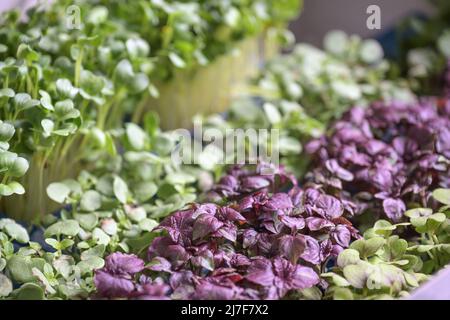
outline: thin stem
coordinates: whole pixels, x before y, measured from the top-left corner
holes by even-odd
[[[76,61],[75,72],[75,76],[74,83],[76,87],[79,87],[80,76],[82,67],[82,63],[84,52],[83,47],[81,47],[80,50],[79,54]]]
[[[110,112],[112,108],[111,107],[118,102],[120,102],[123,98],[123,97],[126,93],[126,89],[122,88],[121,88],[112,99],[103,105],[99,108],[97,122],[97,126],[100,130],[104,130],[106,123],[108,115]],[[110,117],[114,117],[113,113]]]
[[[143,114],[148,102],[148,93],[146,92],[139,103],[137,107],[133,113],[132,120],[133,123],[139,123],[142,119]]]
[[[7,173],[6,173],[3,178],[1,184],[6,184],[7,181],[9,177]]]

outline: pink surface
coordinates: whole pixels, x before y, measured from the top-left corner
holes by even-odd
[[[440,271],[433,277],[427,282],[418,289],[414,291],[408,299],[409,300],[450,300],[450,265]]]

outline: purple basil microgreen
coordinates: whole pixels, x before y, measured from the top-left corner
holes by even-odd
[[[351,240],[360,238],[357,231],[345,217],[352,215],[342,201],[315,188],[300,189],[295,179],[285,172],[261,176],[268,184],[256,184],[253,189],[241,188],[241,182],[258,174],[249,167],[233,167],[213,190],[227,199],[228,205],[208,203],[190,205],[187,209],[175,212],[164,219],[156,229],[163,233],[154,239],[147,252],[148,265],[143,273],[159,274],[169,288],[165,296],[174,299],[278,299],[285,298],[301,290],[321,285],[318,273],[330,258],[334,258],[350,244]],[[136,276],[130,272],[117,275],[109,265],[118,258],[108,258],[106,266],[97,273],[99,277],[112,277],[119,289],[133,279],[134,286],[129,293],[124,288],[122,297],[135,297],[139,285]],[[109,298],[113,296],[100,280],[99,295]],[[284,174],[285,189],[276,187],[275,182],[280,173]],[[224,192],[225,181],[232,181],[233,193]]]
[[[414,202],[420,205],[426,202],[433,188],[450,186],[449,143],[450,114],[448,108],[443,108],[437,99],[429,98],[413,104],[394,102],[376,102],[366,109],[355,107],[348,112],[332,126],[331,133],[309,143],[306,149],[314,158],[313,170],[308,179],[325,187],[325,189],[338,190],[345,202],[344,207],[352,206],[357,214],[367,210],[386,217],[393,221],[403,220],[406,204]]]

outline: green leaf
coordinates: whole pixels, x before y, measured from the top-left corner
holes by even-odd
[[[30,95],[26,93],[19,93],[15,95],[14,100],[17,110],[22,111],[31,108],[40,104],[40,101],[32,99]]]
[[[25,194],[25,190],[23,186],[19,183],[15,181],[8,183],[8,186],[13,193],[16,194],[21,195]]]
[[[13,190],[7,185],[3,184],[0,184],[0,196],[11,196],[13,194]]]
[[[441,203],[446,205],[450,205],[450,189],[445,189],[441,188],[433,191],[432,195],[434,199],[435,199]]]
[[[142,207],[136,207],[134,208],[127,208],[126,211],[127,216],[133,221],[135,222],[139,222],[147,217],[147,215],[146,210]]]
[[[435,248],[435,245],[415,245],[408,248],[408,251],[416,251],[420,253],[428,252],[429,251]]]
[[[96,214],[94,213],[83,213],[81,214],[74,214],[74,219],[78,221],[81,227],[85,230],[90,231],[92,230],[97,226],[98,222],[98,218]]]
[[[134,94],[139,93],[143,91],[147,88],[149,87],[150,81],[148,77],[143,73],[139,73],[135,75],[132,80],[131,83],[130,91]]]
[[[406,283],[407,281],[407,284],[413,287],[417,287],[419,286],[419,282],[418,281],[414,275],[406,272],[403,273]]]
[[[347,265],[347,266],[343,268],[343,272],[344,276],[347,280],[354,288],[361,289],[365,287],[368,275],[367,268],[367,266],[361,263],[362,264],[354,265]]]
[[[105,245],[96,245],[96,246],[87,250],[83,252],[82,251],[81,258],[82,260],[86,260],[91,257],[95,256],[96,257],[101,257],[104,255],[106,247]]]
[[[136,184],[133,189],[133,193],[138,201],[142,203],[147,201],[151,199],[157,192],[158,188],[156,184],[153,182],[141,182],[137,184]]]
[[[43,90],[39,90],[39,92],[41,96],[40,102],[43,107],[48,110],[53,111],[54,109],[50,95],[45,91]]]
[[[154,137],[157,133],[159,129],[159,125],[160,121],[159,116],[156,112],[152,111],[150,111],[145,114],[144,119],[144,127],[146,132],[152,137]]]
[[[412,218],[423,217],[425,217],[431,215],[433,212],[433,210],[429,208],[413,208],[415,209],[410,209],[405,212],[405,216]]]
[[[61,274],[65,279],[67,279],[72,271],[74,263],[74,259],[72,256],[66,255],[61,255],[61,256],[53,261],[53,266],[57,272]]]
[[[104,245],[107,246],[111,240],[111,239],[103,230],[99,228],[95,228],[93,231],[92,236],[96,243],[100,245]]]
[[[44,119],[41,121],[41,125],[44,130],[44,135],[45,137],[49,137],[52,133],[54,129],[55,125],[53,121],[49,119]]]
[[[0,272],[1,272],[3,271],[7,264],[6,259],[2,258],[0,258]]]
[[[48,238],[44,240],[46,241],[45,242],[55,249],[58,250],[60,250],[61,249],[59,241],[55,240],[57,239],[52,238]]]
[[[342,268],[348,265],[357,264],[360,260],[359,252],[357,250],[353,249],[346,249],[339,254],[337,261],[337,265]]]
[[[33,267],[30,259],[22,256],[14,255],[8,260],[7,264],[7,268],[13,280],[19,283],[24,283],[34,281],[35,277],[32,273],[32,269]]]
[[[185,185],[193,183],[196,181],[196,178],[192,175],[185,172],[179,171],[175,172],[173,172],[169,173],[166,177],[166,181],[171,184],[175,185],[177,184],[181,185]]]
[[[402,239],[394,239],[396,240],[389,241],[389,246],[392,254],[395,259],[401,258],[405,253],[408,247],[408,244],[406,240]]]
[[[56,293],[55,289],[52,286],[47,278],[47,277],[42,271],[37,268],[32,268],[32,273],[45,288],[45,291],[52,295]],[[51,271],[52,271],[52,267],[48,264],[47,263],[44,267],[45,270],[45,267],[49,266]]]
[[[92,128],[89,132],[89,136],[96,145],[103,148],[106,144],[106,137],[105,132],[95,127],[96,128]]]
[[[336,300],[354,300],[354,298],[353,294],[351,290],[347,288],[336,288],[334,291],[333,295],[333,299]]]
[[[47,237],[63,235],[68,236],[76,236],[81,230],[79,223],[75,220],[65,220],[63,221],[59,221],[52,225],[47,228],[44,233],[44,236]]]
[[[89,273],[104,266],[105,262],[101,257],[94,256],[90,256],[84,260],[80,261],[77,265],[80,269],[82,275],[83,274]]]
[[[279,138],[278,145],[279,150],[280,154],[285,155],[291,155],[300,154],[302,150],[302,145],[299,140],[288,136],[283,136]]]
[[[271,124],[275,124],[281,122],[282,118],[282,117],[279,111],[276,107],[276,106],[271,103],[265,103],[263,106],[267,118]]]
[[[18,48],[17,52],[17,56],[19,59],[23,59],[31,63],[32,62],[37,61],[39,58],[39,53],[34,50],[28,45],[24,43],[21,43]]]
[[[20,157],[17,157],[14,162],[11,168],[9,169],[8,174],[9,175],[13,177],[21,177],[28,171],[29,167],[28,161],[24,158]]]
[[[98,25],[103,23],[107,21],[108,15],[108,10],[106,7],[102,6],[97,6],[95,7],[90,9],[90,11],[86,18],[88,23],[95,24],[93,25]]]
[[[141,230],[145,231],[150,232],[160,224],[155,220],[146,218],[140,221],[139,222],[139,226]]]
[[[38,285],[34,283],[27,283],[23,285],[18,289],[16,299],[19,300],[43,300],[45,296],[44,295],[44,290]]]
[[[60,121],[64,121],[70,119],[75,119],[79,117],[80,117],[80,111],[77,109],[75,109],[74,104],[72,100],[67,99],[67,100],[58,101],[55,105],[55,113]]]
[[[74,241],[70,239],[64,239],[60,242],[61,248],[61,250],[64,250],[70,247],[74,244]]]
[[[61,96],[62,98],[66,98],[73,99],[77,95],[79,90],[73,86],[69,79],[58,79],[56,82],[56,88],[58,92]]]
[[[118,229],[117,224],[115,220],[111,218],[106,218],[101,221],[101,229],[107,234],[111,236],[113,236],[117,234]]]
[[[170,52],[168,56],[170,60],[174,66],[181,69],[186,67],[186,63],[179,55],[174,52]]]
[[[328,32],[324,38],[324,44],[323,44],[326,51],[330,52],[337,55],[341,55],[345,53],[347,49],[349,44],[349,40],[347,35],[345,32],[338,30],[335,30]]]
[[[100,194],[96,191],[94,190],[90,190],[85,193],[82,196],[80,203],[80,207],[82,211],[91,212],[98,210],[102,205],[102,198]]]
[[[129,55],[133,58],[142,57],[147,57],[150,51],[150,47],[148,43],[141,39],[137,38],[135,39],[128,39],[126,42],[126,47]]]
[[[17,154],[7,151],[2,151],[4,152],[0,152],[0,169],[2,169],[2,171],[8,170],[10,168],[14,165],[14,163],[18,157]]]
[[[426,231],[425,227],[428,219],[426,218],[428,217],[414,217],[416,218],[411,218],[411,224],[416,228],[418,232],[424,232]]]
[[[436,213],[428,217],[426,225],[428,230],[431,231],[433,231],[437,229],[446,219],[446,215],[443,213]]]
[[[373,64],[378,62],[382,60],[384,55],[384,54],[383,50],[381,46],[377,41],[372,39],[367,39],[369,40],[364,40],[361,45],[360,54],[361,60],[366,63],[369,64]]]
[[[71,191],[69,187],[66,184],[57,182],[59,183],[52,183],[48,186],[46,191],[49,198],[58,203],[64,203],[65,201],[68,197]]]
[[[364,254],[362,254],[366,257],[369,257],[373,255],[380,249],[381,249],[386,242],[386,241],[384,238],[380,237],[375,237],[365,241]]]
[[[11,280],[4,275],[0,273],[0,298],[9,296],[13,289],[13,286]]]
[[[104,148],[108,153],[109,155],[114,156],[117,154],[116,146],[115,145],[114,140],[109,132],[105,134],[106,140],[106,144]]]
[[[5,97],[11,98],[15,96],[15,94],[14,90],[13,90],[9,88],[2,88],[4,89],[0,89],[0,98]]]
[[[140,237],[131,239],[127,239],[127,243],[133,250],[133,252],[141,252],[141,251],[149,246],[153,240],[158,234],[159,233],[148,233],[149,232],[146,233]]]
[[[6,142],[10,140],[13,136],[15,132],[15,130],[14,126],[8,123],[4,122],[0,120],[0,141]]]
[[[133,148],[134,149],[138,151],[142,150],[144,148],[146,139],[146,135],[144,131],[137,125],[133,123],[128,123],[124,126],[126,127],[126,131],[127,139],[130,144]]]
[[[12,239],[16,240],[21,243],[28,243],[30,239],[28,234],[25,228],[15,222],[11,220],[11,221],[4,224],[3,228],[6,232]],[[0,220],[0,224],[3,221],[1,220]],[[0,226],[1,229],[1,224]]]
[[[88,99],[92,99],[93,97],[101,94],[101,92],[105,85],[105,80],[101,77],[96,75],[92,72],[87,70],[82,70],[80,77],[80,86],[81,88],[80,93],[84,98]],[[100,102],[95,100],[96,103]]]
[[[320,276],[326,278],[331,278],[333,284],[339,287],[345,287],[350,286],[350,283],[343,277],[337,274],[333,273],[325,273]]]
[[[119,201],[124,204],[128,203],[127,202],[129,192],[127,184],[120,177],[116,176],[114,180],[113,186],[114,194]]]
[[[375,233],[386,237],[392,234],[392,230],[393,232],[396,228],[396,226],[385,220],[380,220],[376,221],[373,228],[375,231]]]
[[[134,76],[134,73],[133,68],[129,60],[124,59],[119,62],[116,67],[115,72],[118,78],[118,80],[126,84],[129,84],[132,80]]]
[[[423,263],[419,256],[409,254],[405,254],[401,257],[404,259],[408,260],[408,264],[404,266],[404,268],[402,269],[407,270],[420,271]],[[406,249],[409,250],[409,248]]]

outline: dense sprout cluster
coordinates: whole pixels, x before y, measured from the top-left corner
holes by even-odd
[[[160,220],[172,212],[180,209],[196,199],[196,187],[199,181],[199,172],[194,168],[180,167],[170,162],[170,154],[176,143],[176,137],[168,133],[161,132],[157,125],[157,120],[153,119],[152,124],[142,128],[132,123],[127,123],[124,128],[114,132],[114,143],[122,150],[120,154],[91,153],[93,164],[89,171],[82,171],[76,179],[70,179],[50,184],[46,191],[50,198],[66,207],[61,210],[63,220],[75,220],[83,230],[75,239],[75,245],[81,252],[101,243],[106,247],[105,254],[120,250],[126,252],[140,252],[152,237],[150,233]],[[50,227],[57,221],[47,218],[47,226]]]
[[[269,62],[256,83],[262,90],[264,95],[271,94],[286,100],[297,102],[303,106],[308,115],[326,124],[332,120],[338,118],[352,106],[357,105],[367,105],[376,100],[390,101],[394,100],[411,101],[413,96],[405,81],[400,78],[390,81],[390,64],[387,60],[383,59],[384,53],[380,44],[372,39],[364,40],[355,35],[348,35],[341,31],[331,31],[324,37],[324,51],[308,44],[298,44],[291,54],[282,56]]]
[[[222,2],[212,1],[134,1],[126,4],[122,1],[77,1],[59,0],[46,7],[37,6],[30,9],[25,20],[18,11],[8,11],[0,16],[0,115],[5,124],[13,126],[17,132],[9,141],[8,162],[15,153],[30,163],[30,170],[19,182],[14,179],[25,174],[29,165],[20,159],[21,173],[2,175],[1,208],[15,218],[30,220],[37,215],[43,215],[54,209],[43,192],[50,182],[74,176],[82,167],[76,149],[84,149],[88,154],[92,136],[103,136],[96,141],[100,149],[111,149],[112,138],[107,130],[121,126],[125,114],[134,114],[134,122],[142,121],[142,111],[150,98],[158,98],[160,94],[156,84],[172,80],[178,72],[208,65],[219,57],[232,51],[241,40],[261,34],[267,28],[279,29],[299,11],[300,1],[274,1],[270,0]],[[74,158],[78,160],[70,167],[66,164]],[[22,197],[4,198],[18,193]],[[27,188],[37,184],[37,188]]]
[[[6,267],[9,259],[14,253],[14,246],[13,242],[21,243],[25,244],[30,240],[29,236],[26,230],[22,226],[18,224],[14,221],[10,219],[0,219],[0,299],[8,296],[12,293],[13,289],[13,283],[7,273]]]
[[[264,148],[276,148],[280,156],[280,162],[291,172],[297,176],[303,175],[307,164],[303,164],[299,157],[303,150],[303,144],[313,138],[319,137],[324,131],[324,124],[319,121],[308,114],[301,105],[294,101],[290,101],[285,99],[278,99],[258,97],[241,97],[233,100],[225,116],[218,114],[214,114],[206,117],[198,117],[194,120],[196,123],[201,122],[207,128],[212,128],[215,130],[220,130],[227,138],[234,139],[235,132],[232,129],[244,130],[246,132],[262,129],[269,130],[275,130],[280,134],[275,144],[271,138],[248,141],[249,148],[255,148],[261,146]]]
[[[411,208],[405,214],[409,221],[405,223],[392,224],[385,220],[379,220],[369,229],[364,234],[364,238],[355,241],[339,255],[337,262],[330,272],[321,274],[330,284],[325,294],[325,298],[342,299],[390,299],[408,296],[410,291],[416,288],[427,279],[429,275],[445,267],[450,261],[450,239],[449,235],[450,227],[449,211],[450,199],[450,189],[444,189],[440,188],[433,191],[430,201],[434,201],[443,205],[435,211],[430,208]],[[404,229],[414,227],[415,236],[404,238],[397,236],[404,233]]]
[[[418,287],[420,283],[427,279],[427,275],[420,273],[423,263],[419,256],[409,254],[407,241],[392,233],[397,227],[384,220],[379,220],[372,228],[366,231],[364,238],[353,242],[349,249],[344,250],[339,256],[332,272],[321,274],[324,278],[328,280],[330,284],[325,296],[326,298],[341,299],[388,299],[399,298],[407,296],[409,291]]]
[[[352,239],[358,238],[358,232],[344,216],[349,214],[347,204],[316,189],[301,190],[293,183],[288,191],[271,193],[266,190],[264,186],[251,186],[252,192],[245,192],[240,198],[226,206],[208,203],[202,204],[193,204],[189,209],[176,212],[164,219],[156,229],[163,234],[154,239],[148,251],[147,257],[149,262],[147,273],[158,272],[170,287],[170,298],[175,299],[273,299],[287,298],[290,294],[320,284],[319,274],[326,262],[347,247]],[[120,285],[121,277],[114,281],[103,281],[105,272],[114,275],[105,268],[97,272],[95,280],[102,296],[109,298],[132,297],[138,289],[138,283],[126,290]]]
[[[308,150],[313,156],[314,169],[309,178],[320,184],[342,192],[353,200],[358,207],[358,213],[369,210],[375,214],[382,214],[393,221],[401,220],[408,205],[415,203],[426,204],[431,191],[439,186],[448,187],[450,183],[449,169],[450,147],[450,103],[447,99],[442,105],[433,100],[426,100],[416,104],[375,102],[368,109],[354,108],[339,121],[334,124],[329,134],[308,144]]]
[[[26,191],[23,186],[18,182],[14,180],[21,177],[29,170],[29,165],[26,159],[15,153],[9,151],[10,146],[9,142],[13,137],[15,133],[15,128],[10,124],[1,120],[0,121],[0,170],[1,174],[0,193],[0,197],[5,196],[9,196],[13,194],[22,194]]]

